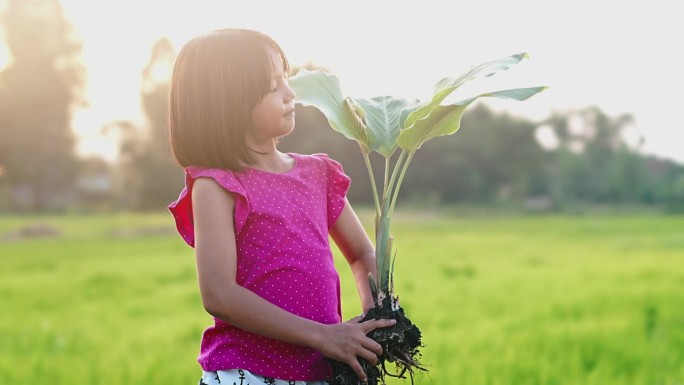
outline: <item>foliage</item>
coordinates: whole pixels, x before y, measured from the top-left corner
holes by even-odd
[[[544,151],[534,137],[537,124],[529,120],[502,114],[495,114],[482,103],[468,110],[464,115],[458,137],[452,140],[434,141],[426,144],[423,151],[416,154],[413,163],[416,170],[430,170],[409,174],[406,178],[404,192],[407,199],[418,200],[424,204],[438,204],[458,202],[481,202],[522,201],[528,197],[543,194],[546,182],[545,174],[550,155]]]
[[[587,202],[595,204],[632,204],[636,203],[653,204],[673,208],[672,203],[677,201],[684,202],[684,197],[670,194],[676,187],[677,180],[684,175],[684,167],[673,162],[641,154],[642,141],[630,144],[625,141],[624,131],[635,125],[630,115],[623,115],[612,118],[597,108],[592,107],[562,115],[554,114],[543,122],[543,126],[550,127],[558,139],[558,147],[551,154],[547,169],[547,193],[560,208],[571,208],[578,203]]]
[[[21,0],[8,0],[0,19],[11,58],[10,64],[0,74],[0,166],[4,171],[0,181],[12,186],[8,205],[15,209],[39,210],[61,208],[73,190],[73,185],[78,166],[71,127],[71,115],[75,107],[84,103],[83,90],[85,71],[81,61],[81,43],[64,14],[58,0],[25,1]]]
[[[411,166],[414,171],[407,173],[402,188],[402,200],[424,206],[460,203],[491,206],[500,205],[535,211],[575,211],[583,205],[641,205],[680,213],[684,204],[684,194],[678,185],[684,176],[684,164],[642,153],[640,147],[625,142],[623,132],[631,123],[627,116],[610,117],[595,107],[555,113],[547,119],[537,122],[521,117],[495,112],[484,103],[480,103],[465,111],[457,137],[428,142],[415,155]],[[367,204],[372,203],[370,184],[362,158],[357,156],[358,146],[333,130],[325,129],[328,125],[325,116],[313,107],[297,106],[297,125],[293,133],[282,139],[280,147],[288,151],[308,153],[315,152],[326,152],[341,162],[353,181],[349,193],[351,202]],[[601,115],[597,121],[620,129],[607,136],[576,135],[575,140],[581,140],[584,151],[572,150],[577,144],[566,144],[551,148],[542,146],[535,136],[543,129],[550,129],[556,137],[560,138],[565,127],[579,116],[585,116],[589,122],[584,129],[590,132],[594,131],[591,116]],[[377,153],[369,155],[373,168],[383,167],[384,158]],[[376,183],[382,183],[382,176],[376,176]],[[605,137],[613,144],[607,149]],[[445,175],[457,175],[449,179]]]
[[[518,54],[478,65],[457,78],[445,78],[436,83],[431,100],[424,102],[388,96],[375,97],[370,99],[352,98],[343,95],[339,81],[335,76],[322,71],[301,71],[289,80],[290,85],[297,93],[295,101],[300,104],[314,106],[324,114],[331,127],[359,145],[370,179],[375,210],[375,253],[378,275],[368,274],[369,286],[375,306],[366,313],[363,320],[375,318],[393,318],[397,323],[390,329],[373,331],[368,335],[382,346],[383,353],[378,362],[369,366],[365,361],[361,362],[369,384],[385,383],[385,375],[403,378],[407,375],[413,380],[415,369],[424,370],[419,361],[420,349],[423,345],[419,328],[408,319],[400,305],[394,291],[393,272],[393,237],[390,230],[394,211],[399,192],[407,170],[416,152],[425,142],[438,137],[453,134],[460,128],[461,117],[468,106],[480,97],[494,97],[518,100],[525,100],[547,87],[521,88],[485,93],[454,102],[445,103],[446,98],[466,82],[481,77],[488,77],[519,63],[527,54]],[[333,384],[345,385],[358,383],[358,379],[349,366],[333,361],[333,376],[329,382]],[[377,188],[374,172],[369,156],[371,152],[376,152],[385,158],[384,173],[381,193]],[[396,376],[388,372],[385,362],[392,362],[397,370]],[[393,156],[398,150],[400,154],[393,160]]]
[[[392,289],[392,277],[390,265],[392,254],[391,218],[406,171],[415,153],[425,142],[438,137],[455,133],[460,127],[461,118],[466,108],[479,97],[494,97],[518,100],[524,100],[545,89],[545,87],[522,88],[489,92],[446,104],[445,100],[451,93],[470,80],[487,77],[508,69],[526,58],[527,54],[522,53],[477,65],[458,77],[441,79],[435,86],[431,100],[425,102],[408,100],[389,96],[382,96],[369,99],[344,97],[339,81],[335,76],[322,71],[301,71],[289,80],[290,86],[297,92],[296,103],[313,106],[324,114],[332,128],[358,143],[370,177],[376,216],[376,238],[377,284],[369,274],[371,289],[376,296],[374,300],[377,306],[384,306],[387,298],[392,309],[398,308]],[[385,158],[384,177],[381,194],[377,187],[369,156],[370,152],[376,152]],[[391,165],[391,158],[398,149],[400,154]]]

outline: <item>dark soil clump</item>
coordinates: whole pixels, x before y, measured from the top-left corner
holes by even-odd
[[[385,300],[383,305],[372,308],[366,314],[361,322],[373,319],[394,319],[398,322],[392,327],[377,329],[370,332],[367,336],[380,344],[383,349],[383,355],[379,357],[379,363],[375,366],[362,359],[358,359],[368,378],[367,385],[385,384],[385,376],[404,378],[410,377],[413,384],[413,374],[415,370],[426,371],[420,365],[418,358],[420,354],[419,348],[423,347],[421,340],[421,333],[418,327],[407,318],[402,308],[395,310],[390,309],[389,301]],[[346,364],[336,361],[331,361],[333,372],[333,377],[327,381],[331,385],[364,385],[359,379],[355,372]],[[396,370],[390,371],[387,367],[388,362],[395,365]]]

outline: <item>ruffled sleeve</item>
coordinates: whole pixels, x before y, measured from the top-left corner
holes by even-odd
[[[323,161],[325,165],[327,174],[327,206],[328,228],[331,228],[336,222],[345,206],[345,198],[351,182],[350,178],[345,174],[342,165],[338,162],[332,159],[326,154],[319,153],[312,156],[317,157]]]
[[[185,186],[181,192],[178,199],[167,207],[175,219],[177,230],[185,242],[194,248],[195,237],[194,236],[194,225],[192,203],[192,189],[194,182],[197,178],[204,177],[212,178],[222,187],[233,194],[235,198],[234,224],[236,234],[240,232],[246,221],[250,211],[250,207],[248,202],[246,189],[236,178],[233,172],[229,170],[193,167],[187,167],[185,170]]]

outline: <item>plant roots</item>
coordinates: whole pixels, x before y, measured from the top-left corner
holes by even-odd
[[[391,310],[388,299],[380,306],[376,306],[368,311],[361,322],[373,319],[394,319],[398,322],[392,327],[372,330],[367,336],[379,343],[383,349],[383,354],[379,358],[379,362],[375,366],[362,359],[358,359],[367,376],[367,380],[365,384],[361,382],[355,372],[347,364],[332,360],[333,377],[327,381],[331,385],[372,385],[385,384],[385,376],[406,378],[407,373],[413,385],[413,375],[415,370],[427,371],[421,366],[418,360],[420,356],[419,349],[423,347],[420,330],[406,317],[401,306],[396,310]],[[395,363],[396,371],[390,373],[386,366],[386,362]]]

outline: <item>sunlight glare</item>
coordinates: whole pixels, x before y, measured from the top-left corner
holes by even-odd
[[[557,149],[560,145],[560,141],[558,137],[551,126],[547,124],[538,127],[535,131],[534,136],[538,143],[546,150],[552,151]]]
[[[0,71],[6,68],[11,62],[11,55],[5,41],[3,32],[0,29]]]
[[[77,154],[81,157],[89,157],[96,156],[110,163],[117,160],[119,153],[117,141],[113,140],[101,131],[97,114],[90,110],[85,109],[75,114],[72,124],[74,128],[74,133],[78,139],[77,148]]]
[[[657,12],[663,21],[646,30],[632,27],[650,13],[650,7],[643,5],[624,6],[625,13],[607,34],[603,16],[613,11],[609,5],[599,6],[589,0],[552,6],[525,0],[525,5],[497,1],[495,13],[489,4],[475,2],[447,5],[443,3],[420,7],[408,3],[364,2],[353,0],[340,4],[303,0],[295,6],[287,2],[271,2],[265,7],[261,1],[235,3],[215,0],[184,2],[121,0],[117,2],[84,2],[80,0],[61,0],[65,11],[84,40],[83,55],[89,76],[88,93],[92,108],[100,112],[97,118],[87,119],[91,133],[112,121],[140,117],[141,76],[155,42],[166,35],[177,49],[195,35],[219,28],[235,27],[257,29],[270,35],[281,45],[293,66],[312,61],[331,70],[339,78],[346,96],[367,97],[386,95],[425,100],[431,97],[433,85],[443,77],[459,75],[473,65],[520,52],[529,52],[530,59],[492,79],[479,79],[453,94],[452,99],[481,91],[543,85],[550,87],[526,103],[494,99],[484,101],[488,107],[537,120],[545,119],[555,109],[580,108],[596,105],[612,116],[627,112],[635,116],[640,132],[649,139],[643,144],[646,150],[684,160],[684,156],[671,133],[678,109],[676,93],[684,78],[674,71],[648,71],[649,76],[634,76],[646,72],[655,56],[661,64],[681,62],[679,50],[662,50],[660,46],[677,46],[674,37],[682,34],[676,12]],[[10,60],[5,47],[0,47],[0,67]],[[389,3],[394,15],[390,18],[378,17],[387,13]],[[626,83],[639,92],[625,92]],[[455,22],[454,15],[470,15]],[[575,28],[578,19],[583,21],[582,28]],[[589,16],[584,13],[589,8],[595,9]],[[653,95],[658,95],[658,103],[652,102]],[[487,29],[481,24],[484,17],[487,21]],[[535,12],[519,11],[534,8]],[[558,19],[559,11],[566,16]]]

